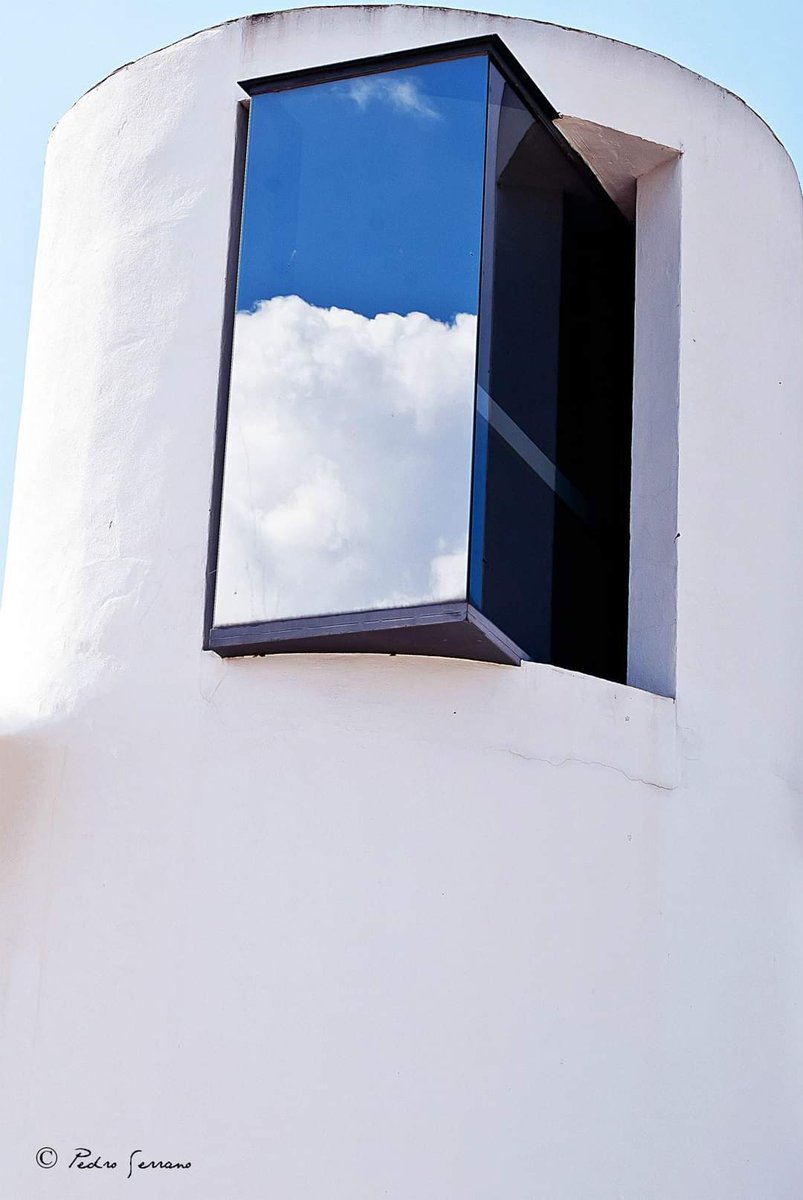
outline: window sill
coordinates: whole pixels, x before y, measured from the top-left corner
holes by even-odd
[[[310,618],[291,619],[241,625],[215,626],[210,630],[206,647],[222,657],[247,654],[315,652],[320,653],[380,653],[437,656],[518,665],[524,657],[520,649],[466,600],[394,609],[383,609]]]

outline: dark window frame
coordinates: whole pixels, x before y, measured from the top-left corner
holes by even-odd
[[[238,83],[249,98],[238,103],[234,147],[229,242],[227,260],[207,558],[203,648],[224,657],[309,652],[405,654],[448,657],[517,665],[529,656],[469,601],[456,601],[218,626],[213,623],[236,300],[240,253],[250,97],[262,94],[468,57],[485,56],[497,68],[570,162],[580,170],[598,199],[620,222],[628,222],[591,169],[554,123],[559,114],[497,34],[483,36],[250,79]],[[487,214],[483,203],[481,261],[487,233]],[[472,493],[474,487],[476,444],[475,429],[471,465]],[[473,523],[470,519],[468,565],[471,571]],[[475,409],[479,359],[475,357]],[[479,288],[483,296],[482,267]]]

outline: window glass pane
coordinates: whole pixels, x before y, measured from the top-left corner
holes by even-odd
[[[532,658],[612,678],[623,677],[626,627],[633,282],[632,232],[590,182],[587,169],[571,159],[493,66],[490,79],[483,277],[479,361],[470,594],[473,603]]]
[[[252,97],[216,584],[215,623],[220,625],[465,599],[488,61],[478,56],[256,95]]]

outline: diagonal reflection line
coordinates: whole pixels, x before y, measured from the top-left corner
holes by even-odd
[[[477,390],[477,411],[510,447],[575,514],[588,524],[594,524],[593,509],[583,495],[542,451],[489,395],[479,384]]]

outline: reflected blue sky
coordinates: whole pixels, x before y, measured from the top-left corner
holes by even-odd
[[[377,313],[422,311],[441,321],[451,321],[457,313],[477,313],[487,59],[480,56],[255,96],[252,100],[238,310],[252,310],[258,302],[276,295],[297,295],[316,306],[345,308],[373,318]]]
[[[218,625],[455,600],[466,597],[473,393],[480,262],[488,59],[475,56],[257,95],[252,100],[215,602]]]

